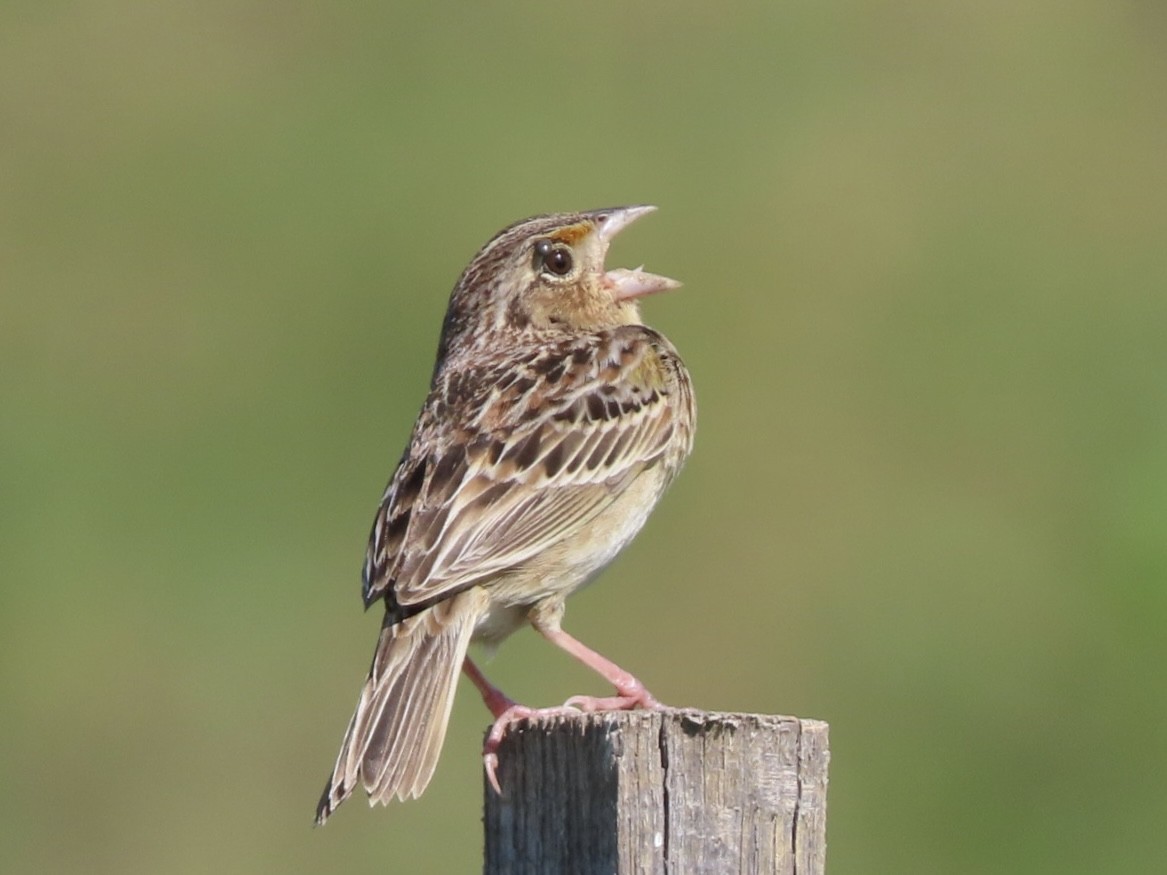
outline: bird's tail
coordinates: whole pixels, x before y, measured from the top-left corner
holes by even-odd
[[[458,676],[475,625],[480,615],[478,591],[468,590],[396,623],[385,618],[370,671],[344,738],[336,764],[317,807],[316,822],[322,825],[341,802],[362,782],[372,802],[388,803],[393,797],[403,800],[420,796],[433,775],[446,732]]]

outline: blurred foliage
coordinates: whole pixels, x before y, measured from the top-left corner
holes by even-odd
[[[695,375],[701,412],[696,455],[638,543],[570,608],[566,628],[639,673],[663,700],[715,709],[795,713],[832,722],[831,872],[1157,872],[1166,856],[1167,764],[1167,244],[1167,13],[1155,2],[823,3],[350,3],[10,2],[0,8],[0,737],[0,869],[6,872],[476,872],[480,858],[480,734],[488,717],[470,689],[461,691],[438,777],[422,801],[371,812],[357,798],[322,831],[309,824],[372,650],[379,618],[360,614],[358,571],[370,518],[424,393],[447,291],[470,256],[497,228],[533,212],[644,202],[663,207],[616,246],[612,260],[683,278],[686,289],[648,303],[647,318],[676,341]],[[520,700],[548,704],[603,685],[525,631],[490,664],[492,677]]]

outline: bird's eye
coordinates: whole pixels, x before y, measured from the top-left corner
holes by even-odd
[[[573,265],[573,259],[571,251],[567,246],[553,244],[550,240],[540,240],[535,246],[535,253],[537,265],[543,270],[555,276],[562,277],[567,275],[571,272]]]
[[[573,264],[573,260],[570,251],[563,247],[552,249],[543,262],[549,271],[558,276],[565,276],[571,271]]]

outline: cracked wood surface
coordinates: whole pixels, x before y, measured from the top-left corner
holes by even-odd
[[[826,790],[829,755],[827,723],[793,717],[673,710],[604,712],[521,722],[510,729],[499,751],[501,798],[485,785],[485,875],[577,873],[581,875],[784,873],[819,875],[825,871]]]

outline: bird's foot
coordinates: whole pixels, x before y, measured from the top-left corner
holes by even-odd
[[[534,719],[550,716],[562,716],[577,713],[576,709],[567,706],[540,708],[533,708],[513,703],[497,715],[484,743],[483,758],[487,778],[494,791],[501,796],[501,790],[496,773],[498,762],[497,752],[502,740],[511,724],[526,719]]]
[[[596,697],[583,695],[571,697],[565,702],[565,706],[587,713],[603,711],[644,709],[649,710],[661,710],[666,707],[645,691],[643,695],[620,695],[608,697]]]
[[[586,713],[611,710],[633,710],[637,709],[660,710],[665,707],[651,695],[642,682],[630,675],[625,674],[616,686],[616,696],[598,697],[582,695],[572,697],[565,702],[565,707],[571,707]]]

